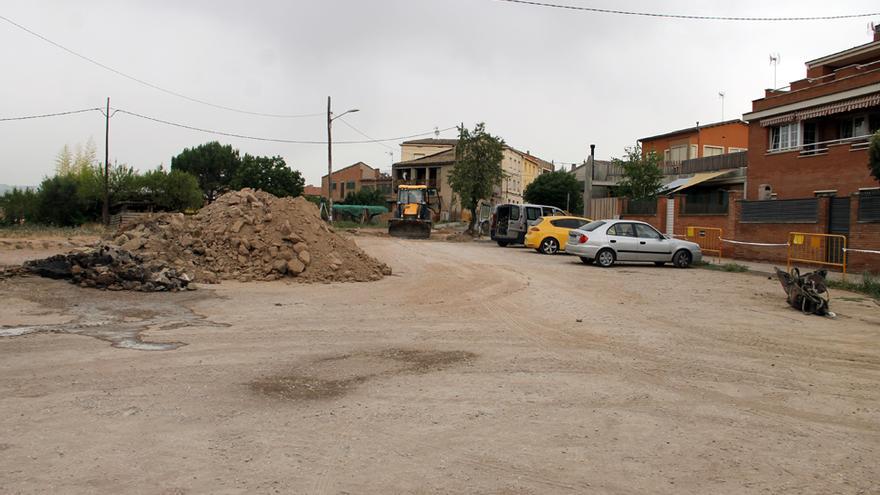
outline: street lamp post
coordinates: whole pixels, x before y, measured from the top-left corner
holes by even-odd
[[[328,212],[328,219],[331,224],[333,220],[332,206],[333,208],[332,187],[333,183],[332,178],[332,134],[331,130],[332,126],[332,121],[345,115],[351,113],[358,112],[360,109],[351,109],[333,118],[331,108],[331,97],[328,95],[327,114],[327,133],[328,137],[327,141],[328,147]]]

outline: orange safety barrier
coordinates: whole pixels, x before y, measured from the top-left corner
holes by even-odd
[[[841,269],[844,274],[846,273],[847,245],[847,239],[844,235],[791,232],[789,236],[788,257],[787,264],[790,271],[793,262],[819,265]]]
[[[687,231],[686,240],[698,244],[703,252],[714,255],[719,261],[722,256],[722,229],[718,228],[688,226]]]

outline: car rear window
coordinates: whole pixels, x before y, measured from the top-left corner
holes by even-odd
[[[518,220],[520,215],[519,207],[511,205],[509,208],[510,210],[509,219],[514,221]]]
[[[594,221],[579,227],[580,230],[591,232],[600,227],[606,224],[608,222],[602,221]]]

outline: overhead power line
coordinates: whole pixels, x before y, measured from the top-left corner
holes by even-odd
[[[40,34],[4,16],[0,15],[0,19],[21,30],[72,55],[113,73],[142,85],[185,100],[215,108],[248,115],[277,118],[300,118],[320,116],[325,114],[322,112],[303,114],[278,114],[252,111],[218,104],[196,98],[171,90],[167,89],[155,84],[125,73],[71,49]]]
[[[296,140],[253,136],[223,131],[207,129],[157,118],[121,109],[115,109],[116,112],[167,125],[191,130],[206,133],[251,140],[282,143],[289,144],[301,144],[326,145],[328,141],[306,140]],[[362,144],[387,142],[415,138],[433,134],[435,131],[414,134],[390,138],[362,140],[338,141],[333,141],[333,144]],[[456,128],[452,126],[439,131],[442,132]]]
[[[388,149],[393,151],[393,148],[387,145],[380,141],[376,141],[376,140],[345,120],[345,119],[340,118],[339,121],[362,136]]]
[[[811,21],[861,18],[880,15],[880,12],[862,13],[837,15],[819,16],[762,17],[736,16],[691,15],[633,11],[587,7],[571,5],[550,3],[527,0],[496,0],[503,2],[550,8],[608,14],[624,15],[648,17],[693,20],[732,21],[776,22],[797,21]]]
[[[90,108],[86,109],[77,110],[45,114],[11,117],[0,117],[0,121],[15,121],[26,120],[50,117],[63,116],[95,111],[101,112],[103,110],[100,108]]]
[[[328,141],[306,140],[296,140],[264,137],[248,135],[204,128],[166,120],[118,108],[112,108],[111,117],[118,113],[127,115],[170,126],[206,133],[251,140],[292,144],[303,144],[326,145]],[[396,141],[426,136],[439,132],[444,132],[457,128],[453,126],[442,129],[391,138],[374,139],[340,118],[339,120],[368,139],[364,140],[334,141],[333,144],[379,144],[388,148],[392,149],[383,143],[387,142]],[[96,107],[86,109],[35,115],[8,117],[0,117],[0,121],[17,121],[70,115],[94,111],[100,112],[106,116],[104,109]]]

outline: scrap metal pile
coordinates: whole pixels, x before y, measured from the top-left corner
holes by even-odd
[[[822,316],[836,316],[829,309],[829,296],[826,283],[827,271],[823,269],[801,275],[798,269],[794,267],[789,273],[776,268],[776,275],[787,295],[787,300],[790,305],[806,314],[814,314]]]

